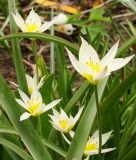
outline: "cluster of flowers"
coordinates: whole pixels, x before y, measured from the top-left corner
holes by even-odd
[[[89,45],[87,41],[81,38],[82,42],[79,53],[79,61],[75,58],[71,52],[66,48],[67,51],[72,64],[76,70],[92,84],[96,85],[105,77],[110,75],[112,71],[115,71],[121,68],[129,62],[134,56],[134,55],[124,58],[115,58],[118,48],[119,41],[116,43],[100,61],[99,57],[97,53],[91,45]],[[44,82],[44,78],[43,76],[38,84],[37,84],[35,75],[33,78],[28,75],[26,76],[30,98],[22,91],[20,89],[19,92],[21,99],[15,99],[19,104],[28,111],[22,114],[19,121],[25,120],[31,116],[37,116],[47,111],[57,105],[60,101],[60,98],[46,105],[43,102],[42,97],[39,91],[38,91],[42,86]],[[43,32],[48,29],[51,25],[56,24],[62,24],[67,22],[67,18],[64,14],[60,14],[54,18],[51,22],[46,22],[41,26],[41,20],[39,16],[32,9],[25,22],[17,11],[13,16],[16,23],[21,29],[24,32]],[[77,122],[83,111],[83,107],[81,107],[75,117],[69,116],[65,113],[63,109],[61,109],[60,114],[57,110],[53,109],[53,115],[49,115],[52,121],[50,121],[54,128],[62,133],[62,135],[68,144],[72,142],[64,135],[69,133],[72,139],[74,135],[74,133],[72,130]],[[98,154],[99,150],[99,134],[97,130],[93,135],[89,138],[85,147],[84,154],[86,156],[86,160],[89,159],[89,155]],[[102,147],[110,137],[112,133],[112,131],[102,134]],[[113,150],[116,148],[109,148],[105,149],[102,149],[102,154]]]

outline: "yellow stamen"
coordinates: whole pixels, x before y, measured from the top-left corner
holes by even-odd
[[[85,148],[85,151],[88,151],[97,150],[97,145],[92,143],[93,144],[87,144]]]
[[[94,62],[90,59],[85,63],[91,68],[92,72],[100,73],[99,72],[101,71],[101,67],[100,63],[96,63]]]
[[[26,24],[27,30],[26,28],[26,32],[32,32],[38,29],[40,27],[38,25],[34,24]]]
[[[42,103],[43,102],[34,102],[32,99],[29,103],[29,112],[35,116],[36,116],[42,113],[40,112],[39,112],[35,114],[35,111],[39,108]]]
[[[61,120],[59,121],[61,128],[65,129],[66,128],[68,124],[68,120],[66,118],[65,120]]]

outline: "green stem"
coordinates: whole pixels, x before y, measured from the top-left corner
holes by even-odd
[[[97,85],[94,86],[95,94],[96,103],[97,111],[97,119],[98,123],[99,135],[99,160],[101,160],[102,155],[101,157],[102,143],[102,131],[101,118],[100,108],[98,96]]]
[[[38,56],[37,51],[36,40],[34,40],[36,39],[32,40],[32,48],[34,55],[34,57],[36,65],[36,79],[37,85],[39,81],[38,74]]]
[[[55,71],[55,59],[54,48],[54,44],[52,41],[50,44],[50,73],[54,73]],[[52,24],[50,32],[52,36],[53,34],[54,36],[54,27]],[[51,19],[53,19],[54,15],[54,10],[52,7],[51,12]]]

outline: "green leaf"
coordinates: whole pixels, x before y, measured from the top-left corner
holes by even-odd
[[[43,143],[49,148],[51,149],[65,158],[66,156],[66,152],[64,151],[54,144],[48,141],[47,139],[43,138],[42,139]]]
[[[79,89],[78,89],[69,102],[65,107],[64,109],[67,114],[77,102],[83,95],[87,90],[88,89],[90,84],[89,83],[88,81],[85,81]]]
[[[65,46],[69,48],[73,52],[74,52],[76,55],[79,49],[80,48],[76,45],[75,45],[68,41],[62,38],[55,36],[49,35],[51,34],[39,33],[13,33],[15,34],[11,34],[1,37],[0,36],[0,41],[7,40],[5,39],[10,39],[14,38],[12,39],[21,38],[27,38],[31,39],[29,38],[39,39],[47,41],[51,41],[53,42],[60,43],[60,44]]]
[[[3,145],[16,153],[25,160],[33,160],[31,156],[22,149],[13,143],[9,141],[4,139],[5,138],[0,138],[0,144]]]
[[[74,136],[72,140],[71,145],[69,148],[66,158],[66,160],[75,159],[81,160],[83,155],[84,149],[92,126],[96,115],[96,109],[95,94],[93,94],[84,112],[83,116],[82,116],[77,128]],[[102,97],[102,95],[104,91],[107,81],[108,78],[106,78],[98,85],[98,89],[99,101]]]
[[[0,103],[5,111],[8,117],[14,126],[17,132],[26,146],[29,152],[30,152],[34,159],[41,160],[51,160],[51,156],[49,154],[47,150],[41,141],[41,140],[31,123],[29,119],[25,121],[21,122],[19,121],[21,113],[22,113],[20,110],[20,106],[16,103],[15,98],[13,94],[9,88],[8,87],[1,75],[0,76],[0,85],[1,83],[0,92]]]
[[[23,59],[21,54],[19,42],[17,38],[15,38],[11,40],[12,44],[12,48],[14,61],[16,73],[17,74],[17,78],[19,85],[20,89],[27,93],[28,93],[27,83],[26,80],[24,68],[22,59]],[[17,28],[13,18],[12,13],[15,13],[16,10],[15,5],[15,0],[8,0],[9,9],[10,21],[10,25],[11,33],[15,33],[17,32]]]

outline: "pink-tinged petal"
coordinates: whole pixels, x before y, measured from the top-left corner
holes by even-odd
[[[125,66],[134,56],[133,54],[132,56],[131,56],[124,58],[120,58],[114,59],[109,63],[108,68],[108,69],[110,72],[115,71]]]
[[[86,64],[88,61],[90,59],[97,63],[98,62],[100,61],[97,53],[94,48],[90,45],[89,46],[88,42],[81,37],[82,42],[79,53],[79,60],[81,63]]]
[[[14,19],[18,27],[24,32],[25,32],[26,28],[25,22],[24,21],[20,14],[17,12],[15,13],[17,14],[14,14],[12,13]]]
[[[62,99],[58,99],[52,102],[47,105],[45,105],[45,107],[43,109],[43,113],[49,110],[58,104],[61,100]]]
[[[101,65],[104,66],[108,65],[114,58],[116,55],[118,48],[119,44],[119,40],[117,43],[113,45],[113,46],[108,52],[102,59],[101,61]]]
[[[82,75],[83,73],[87,74],[91,74],[91,72],[90,68],[86,65],[82,64],[81,62],[77,61],[71,52],[67,49],[66,49],[68,53],[70,60],[72,64],[77,71],[78,72]]]
[[[26,112],[22,114],[20,118],[20,121],[22,121],[29,118],[31,115],[27,112]]]

